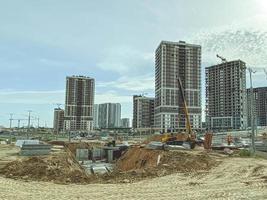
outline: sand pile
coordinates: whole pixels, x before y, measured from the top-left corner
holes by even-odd
[[[123,171],[127,171],[143,169],[149,169],[154,168],[159,171],[163,169],[163,168],[168,170],[172,172],[182,172],[202,170],[209,170],[214,166],[218,164],[216,160],[205,153],[201,152],[179,151],[170,151],[152,150],[136,147],[130,149],[118,160],[116,165],[118,170]]]
[[[163,169],[168,171],[168,173],[181,172],[186,172],[205,171],[209,170],[213,167],[218,165],[220,162],[214,159],[214,158],[203,152],[196,153],[179,151],[171,151],[169,152],[164,152],[161,159],[158,169]]]
[[[97,176],[93,179],[91,179],[91,183],[122,183],[135,182],[146,179],[164,176],[176,173],[184,173],[189,175],[193,173],[198,173],[207,172],[213,167],[217,166],[221,161],[217,161],[214,157],[212,157],[207,154],[201,152],[181,151],[172,151],[152,150],[136,147],[130,149],[117,161],[115,169],[112,173],[107,174],[99,176]]]
[[[117,162],[116,164],[117,168],[121,171],[127,171],[141,169],[155,167],[157,166],[157,159],[159,154],[160,156],[161,151],[145,149],[143,148],[136,147],[129,149]]]
[[[10,178],[20,178],[26,180],[31,180],[52,181],[58,183],[84,183],[88,182],[87,175],[81,169],[76,162],[75,162],[70,158],[66,156],[50,156],[48,157],[31,157],[20,160],[13,161],[5,166],[1,171],[1,173]]]

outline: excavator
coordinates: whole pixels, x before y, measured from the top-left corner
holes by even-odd
[[[178,83],[179,91],[182,99],[183,107],[184,112],[186,121],[186,132],[184,133],[164,133],[162,138],[161,141],[166,144],[169,145],[184,145],[182,144],[187,143],[189,144],[191,149],[194,149],[196,144],[195,135],[192,129],[189,117],[189,114],[185,98],[184,91],[180,77],[177,78]]]

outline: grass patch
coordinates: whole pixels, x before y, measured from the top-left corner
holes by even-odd
[[[251,157],[252,155],[250,151],[246,149],[243,149],[239,151],[239,156],[242,157]]]

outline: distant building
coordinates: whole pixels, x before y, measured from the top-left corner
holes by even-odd
[[[98,124],[95,126],[98,126],[100,128],[118,128],[120,127],[121,117],[121,104],[117,103],[104,103],[98,105],[98,112],[97,110],[98,116]]]
[[[121,127],[124,128],[130,128],[130,119],[128,118],[122,118],[121,121]]]
[[[64,127],[64,110],[60,108],[55,108],[54,111],[54,117],[53,128],[55,133],[59,133],[59,132],[63,131]]]
[[[236,61],[223,62],[223,63],[208,67],[206,67],[206,120],[208,128],[214,130],[242,130],[247,128],[247,117],[246,84],[246,63],[240,60],[234,60]]]
[[[260,87],[258,88],[253,88],[254,108],[255,125],[260,126],[267,126],[267,87]],[[248,126],[251,127],[251,115],[250,111],[251,107],[250,90],[251,89],[247,89],[247,102],[248,108],[247,106],[248,116]]]
[[[201,46],[193,44],[189,44],[183,41],[176,42],[162,41],[157,48],[155,54],[155,123],[155,127],[160,129],[165,132],[170,129],[174,131],[181,131],[186,129],[186,123],[183,103],[181,98],[177,79],[180,78],[182,84],[189,113],[190,122],[193,129],[201,129],[201,77]]]
[[[66,87],[65,110],[65,116],[64,129],[72,131],[89,131],[93,129],[93,110],[94,100],[95,86],[95,82],[93,78],[82,76],[71,76],[66,78]]]
[[[99,121],[98,123],[99,109],[99,105],[98,104],[94,104],[94,106],[93,113],[94,111],[93,115],[94,127],[94,129],[98,129],[99,127],[99,123],[98,125]]]
[[[154,106],[155,98],[150,97],[146,97],[142,95],[134,95],[133,98],[133,118],[132,127],[135,128],[153,128],[154,126]]]

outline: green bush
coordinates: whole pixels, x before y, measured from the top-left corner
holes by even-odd
[[[246,149],[243,149],[239,151],[240,158],[241,157],[250,157],[251,156],[251,152],[250,151]]]

